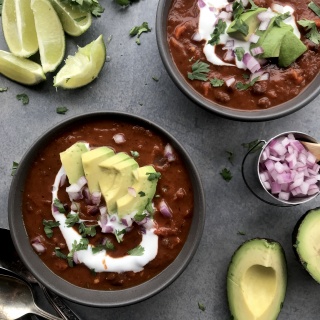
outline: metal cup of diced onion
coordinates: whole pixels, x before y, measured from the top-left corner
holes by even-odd
[[[299,142],[302,141],[317,143],[317,140],[307,134],[300,132],[292,131],[279,134],[268,141],[263,147],[260,153],[257,168],[258,176],[261,184],[265,191],[274,199],[282,204],[291,205],[296,205],[304,203],[315,198],[320,193],[320,166],[316,161],[315,157]]]

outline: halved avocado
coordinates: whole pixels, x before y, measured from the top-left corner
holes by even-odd
[[[315,280],[320,284],[320,207],[317,207],[306,212],[298,221],[293,232],[293,247],[296,254],[300,262],[305,269],[311,276]]]
[[[243,243],[235,252],[229,265],[227,277],[227,292],[230,311],[234,320],[271,320],[276,319],[282,308],[285,296],[287,283],[287,269],[285,255],[281,246],[278,242],[267,239],[254,238]]]

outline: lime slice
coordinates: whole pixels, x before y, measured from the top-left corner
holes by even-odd
[[[63,88],[70,89],[81,87],[86,85],[91,82],[97,77],[103,66],[105,62],[106,58],[106,48],[102,34],[97,39],[92,42],[84,47],[83,48],[79,47],[79,49],[74,56],[68,56],[64,65],[54,78],[54,86]]]
[[[2,24],[4,35],[6,41],[10,51],[14,54],[21,57],[28,57],[37,52],[38,48],[38,42],[36,34],[33,13],[30,6],[30,0],[25,0],[21,1],[17,0],[3,0],[2,15]]]
[[[59,17],[63,27],[64,31],[68,34],[72,36],[78,36],[84,33],[91,25],[92,21],[92,17],[90,12],[88,13],[82,11],[76,7],[62,2],[61,0],[50,0],[50,1],[57,13]]]
[[[45,73],[54,71],[58,66],[61,62],[64,56],[65,50],[65,37],[63,29],[59,18],[56,12],[52,6],[49,0],[31,0],[31,8],[34,14],[35,25],[39,46],[40,58],[43,70]]]
[[[15,56],[14,54],[1,50],[0,51],[0,73],[10,79],[25,85],[34,85],[46,79],[45,75],[40,65],[32,61],[25,58]]]

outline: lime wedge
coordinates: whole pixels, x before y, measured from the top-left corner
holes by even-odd
[[[72,36],[78,36],[84,33],[91,25],[92,21],[92,17],[90,12],[88,13],[82,11],[76,7],[63,2],[60,0],[50,0],[50,1],[57,13],[59,17],[63,27],[64,31],[68,34]]]
[[[54,71],[58,66],[61,62],[64,56],[65,50],[65,37],[63,29],[59,18],[56,12],[52,6],[49,0],[31,0],[31,8],[34,14],[35,25],[36,29],[37,37],[39,46],[40,58],[43,70],[45,73]]]
[[[97,39],[82,48],[80,47],[74,56],[68,56],[64,65],[54,78],[54,86],[63,88],[70,89],[81,87],[86,85],[91,82],[97,77],[103,66],[105,62],[106,58],[106,48],[102,34]]]
[[[30,0],[25,0],[21,1],[17,0],[3,0],[2,15],[2,24],[4,35],[6,41],[10,51],[14,54],[21,57],[28,57],[37,52],[38,48],[38,42],[36,34],[33,13],[30,6]]]
[[[45,75],[40,65],[32,61],[25,58],[15,56],[14,54],[1,50],[0,51],[0,73],[10,79],[25,85],[34,85],[46,79]]]

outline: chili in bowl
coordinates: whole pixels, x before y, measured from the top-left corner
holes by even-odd
[[[319,24],[320,5],[311,1],[290,0],[285,3],[269,0],[214,1],[210,0],[160,0],[158,5],[156,25],[157,41],[161,57],[169,74],[179,89],[200,106],[221,116],[241,121],[262,121],[282,117],[300,109],[317,96],[320,90],[319,81],[320,56],[319,51]]]
[[[13,179],[9,195],[9,225],[14,244],[21,259],[38,280],[57,294],[80,304],[105,307],[126,305],[146,299],[168,286],[185,268],[195,252],[201,237],[205,217],[204,195],[199,177],[192,160],[176,139],[157,125],[137,116],[115,112],[97,112],[74,117],[55,126],[40,137],[26,153],[21,161]]]

